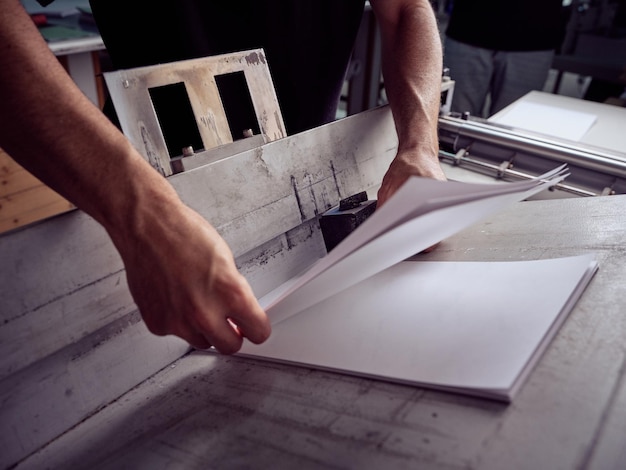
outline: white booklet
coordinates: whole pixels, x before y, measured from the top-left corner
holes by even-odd
[[[509,205],[550,187],[566,177],[563,167],[530,181],[501,184],[472,184],[412,178],[382,207],[339,245],[305,272],[260,299],[273,325],[272,337],[260,346],[245,342],[240,354],[353,374],[495,398],[509,401],[532,366],[569,312],[597,269],[591,255],[553,260],[502,262],[421,262],[403,260]]]

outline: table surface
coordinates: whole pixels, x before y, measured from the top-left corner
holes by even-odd
[[[508,404],[304,368],[198,352],[185,356],[30,457],[16,468],[123,468],[350,468],[613,469],[626,467],[626,299],[626,196],[604,197],[523,202],[443,242],[433,253],[416,257],[425,260],[521,260],[596,253],[600,269],[513,402]]]

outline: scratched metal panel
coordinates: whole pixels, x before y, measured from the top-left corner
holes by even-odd
[[[211,222],[228,242],[237,257],[313,218],[351,193],[363,190],[383,174],[361,169],[374,160],[388,161],[393,155],[395,133],[369,132],[369,128],[393,128],[388,109],[383,108],[345,119],[311,131],[267,144],[261,147],[170,178],[183,200]],[[3,268],[0,272],[0,353],[0,378],[92,332],[132,311],[133,305],[126,289],[121,260],[104,230],[92,219],[78,210],[29,228],[5,234],[0,239],[0,258]],[[28,336],[38,347],[17,353]],[[370,143],[362,146],[356,154],[351,148],[369,139]],[[91,321],[86,321],[84,310],[90,310]],[[51,325],[56,325],[55,334],[50,334]]]
[[[230,244],[237,257],[296,227],[304,220],[314,217],[338,202],[339,198],[364,189],[360,178],[374,180],[376,175],[363,176],[365,172],[360,167],[375,159],[388,160],[393,153],[388,152],[386,141],[395,137],[366,130],[390,119],[389,110],[383,109],[350,118],[297,136],[293,136],[231,158],[170,178],[182,198],[214,224]],[[78,210],[42,224],[3,236],[0,248],[0,258],[4,268],[0,274],[0,339],[0,379],[129,313],[134,307],[126,288],[121,260],[103,229],[89,217]],[[374,140],[355,155],[351,147],[374,136]],[[23,350],[18,346],[29,340],[38,346]]]
[[[158,171],[167,176],[172,174],[169,155],[148,89],[176,83],[184,83],[189,97],[196,121],[205,149],[213,148],[233,141],[215,79],[216,75],[237,72],[244,72],[261,132],[269,141],[287,136],[264,53],[261,49],[123,70],[103,74],[124,133],[137,149]]]
[[[247,279],[257,297],[261,297],[299,273],[303,272],[308,267],[327,253],[319,225],[316,220],[311,220],[275,238],[236,258],[236,263],[239,270]]]
[[[312,130],[272,142],[229,158],[170,177],[170,181],[187,203],[215,225],[238,256],[316,216],[338,203],[340,199],[379,184],[397,149],[397,139],[389,107],[384,107],[358,114]]]
[[[139,320],[126,286],[123,267],[117,252],[102,227],[82,212],[75,211],[25,229],[3,234],[0,238],[0,369],[1,436],[0,466],[6,466],[24,457],[171,362],[187,349],[181,342],[153,337]],[[300,135],[290,137],[170,178],[182,199],[211,221],[230,244],[237,257],[237,265],[250,281],[256,294],[262,295],[323,255],[323,242],[314,216],[352,192],[365,189],[363,180],[382,178],[362,169],[373,159],[391,160],[395,134],[388,109],[384,108],[346,119]],[[368,132],[368,126],[378,130],[381,123],[392,132]],[[355,153],[352,147],[367,139],[372,141]]]
[[[130,311],[132,303],[127,291],[118,289],[124,282],[123,265],[119,256],[102,227],[81,211],[74,211],[33,226],[0,237],[0,356],[0,380],[19,369],[94,331]]]
[[[0,382],[0,464],[0,468],[6,468],[29,454],[117,398],[122,394],[184,354],[189,349],[187,344],[175,337],[158,338],[148,332],[137,313],[123,318],[53,354]]]

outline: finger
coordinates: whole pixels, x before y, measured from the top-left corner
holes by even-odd
[[[433,251],[438,247],[440,243],[437,243],[427,248],[420,253],[429,253]]]
[[[388,192],[387,187],[383,182],[383,184],[379,189],[377,193],[377,209],[378,209],[386,202],[387,198],[387,194]]]
[[[196,349],[209,349],[212,345],[203,334],[199,333],[195,331],[189,326],[181,326],[174,334],[188,342],[190,345]]]
[[[241,347],[243,340],[241,335],[229,322],[226,316],[223,316],[214,312],[206,311],[201,311],[190,320],[189,327],[195,334],[203,337],[217,350],[223,354],[232,354],[238,351]]]
[[[228,321],[224,321],[223,326],[211,334],[211,341],[216,349],[221,353],[226,355],[233,354],[240,350],[243,343],[243,337],[239,333]]]
[[[268,318],[265,312],[259,305],[254,297],[252,301],[248,302],[244,308],[238,312],[233,312],[229,317],[241,334],[255,344],[259,344],[267,340],[271,333],[271,326]]]
[[[400,180],[393,180],[386,177],[383,180],[382,184],[378,191],[377,196],[377,208],[379,208],[386,203],[401,186],[398,182]],[[406,179],[401,180],[403,183]]]
[[[265,312],[259,304],[251,288],[246,284],[242,284],[236,302],[230,305],[230,309],[228,313],[228,318],[236,327],[240,334],[256,344],[264,342],[269,336],[271,332],[271,328],[269,320]]]

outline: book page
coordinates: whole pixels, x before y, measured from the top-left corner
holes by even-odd
[[[559,317],[567,314],[595,271],[596,265],[591,255],[558,259],[503,262],[401,262],[275,325],[271,337],[261,345],[244,344],[242,354],[342,371],[348,373],[508,399],[510,390],[532,360],[549,342],[547,335],[556,331],[553,326]]]

